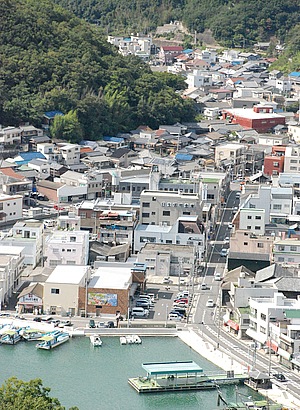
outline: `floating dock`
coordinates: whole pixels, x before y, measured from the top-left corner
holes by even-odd
[[[248,375],[244,374],[235,374],[231,371],[223,374],[215,374],[207,375],[203,373],[203,369],[199,367],[196,363],[192,361],[179,362],[174,362],[146,363],[142,364],[143,369],[147,372],[147,376],[143,377],[129,378],[128,383],[139,393],[161,392],[176,391],[184,391],[214,389],[223,385],[244,383],[244,381],[248,379]]]

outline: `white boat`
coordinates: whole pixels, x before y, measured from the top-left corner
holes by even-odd
[[[18,330],[11,329],[7,329],[4,333],[2,333],[0,341],[3,344],[8,344],[13,345],[20,341],[22,339]]]
[[[132,337],[133,339],[133,343],[137,344],[141,344],[142,342],[141,338],[137,335],[133,335]]]
[[[126,345],[127,344],[127,340],[125,336],[121,336],[120,339],[120,344],[122,345]]]
[[[92,334],[94,335],[90,335],[90,339],[91,343],[94,347],[97,346],[102,346],[102,341],[100,337],[100,335],[96,334]]]
[[[41,339],[45,333],[45,331],[42,331],[37,329],[33,329],[29,328],[30,329],[22,329],[20,332],[20,334],[24,340],[29,341],[36,341]]]
[[[60,345],[61,344],[66,342],[69,340],[70,336],[69,334],[61,331],[56,331],[50,332],[46,334],[40,338],[41,342],[36,345],[36,347],[42,349],[49,350]]]
[[[134,344],[134,339],[132,335],[128,335],[126,336],[125,337],[128,345],[129,344]]]

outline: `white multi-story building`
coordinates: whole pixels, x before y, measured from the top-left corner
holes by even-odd
[[[76,165],[80,163],[80,146],[77,144],[67,144],[63,146],[58,147],[62,155],[62,163],[67,166],[72,165]]]
[[[54,231],[52,235],[47,238],[45,242],[45,250],[44,254],[46,257],[45,266],[50,267],[54,267],[58,265],[86,265],[88,261],[89,251],[89,233],[85,231]]]
[[[31,265],[34,269],[41,260],[43,252],[43,233],[44,227],[43,222],[37,220],[31,219],[27,220],[16,222],[11,230],[11,231],[4,236],[0,240],[0,244],[3,245],[15,247],[15,246],[25,248],[23,249],[24,265]]]
[[[19,288],[20,282],[20,275],[23,269],[24,265],[23,247],[15,246],[10,246],[2,245],[0,241],[0,309],[8,300],[12,296],[12,292]]]
[[[49,162],[56,162],[60,163],[62,159],[62,155],[59,151],[54,143],[38,143],[37,146],[37,152],[38,152],[42,153]]]
[[[245,163],[244,154],[245,150],[245,146],[241,144],[233,143],[228,143],[220,145],[215,147],[215,161],[216,167],[221,168],[230,168],[234,174],[236,174],[244,172]]]
[[[90,270],[89,266],[56,266],[56,267],[44,284],[44,290],[43,305],[44,313],[49,314],[58,314],[64,316],[68,314],[72,316],[79,314],[79,309],[80,289],[84,289],[90,276]]]
[[[247,232],[259,235],[264,235],[265,231],[265,210],[263,209],[252,209],[247,208],[249,209],[242,208],[240,211],[239,229],[249,231]]]
[[[279,239],[274,242],[273,251],[273,255],[274,263],[282,264],[287,265],[293,265],[300,266],[300,241],[296,239],[289,238],[287,239]]]
[[[37,171],[38,175],[38,179],[47,179],[50,175],[50,166],[48,161],[47,160],[39,159],[33,159],[35,160],[31,160],[27,165],[28,167]]]
[[[209,87],[212,86],[212,77],[210,73],[206,71],[197,70],[193,70],[193,72],[187,75],[186,84],[187,82],[188,88],[198,87],[197,88]]]
[[[23,196],[19,195],[12,195],[0,194],[0,221],[5,222],[7,222],[17,220],[22,218],[23,206]]]
[[[295,142],[298,143],[300,142],[300,124],[298,123],[296,124],[289,124],[288,127],[288,133]]]
[[[284,164],[284,171],[287,173],[295,173],[300,171],[300,146],[287,146],[285,151]]]
[[[17,144],[21,143],[22,135],[22,130],[18,127],[17,127],[10,126],[5,128],[0,129],[0,143],[4,145],[10,145]]]

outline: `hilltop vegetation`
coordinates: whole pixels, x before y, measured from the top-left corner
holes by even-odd
[[[216,39],[225,45],[248,46],[257,41],[268,40],[272,35],[284,40],[288,31],[300,21],[300,4],[298,0],[271,0],[267,1],[261,0],[167,0],[94,0],[54,0],[59,4],[71,10],[78,16],[99,25],[109,32],[128,34],[132,31],[138,31],[147,32],[155,29],[158,25],[163,24],[175,19],[181,20],[191,32],[201,32],[210,27]]]
[[[67,11],[47,0],[1,0],[0,5],[0,116],[2,125],[10,125],[28,121],[40,126],[43,113],[48,110],[60,110],[65,113],[70,113],[69,118],[74,127],[73,142],[82,138],[97,139],[105,134],[112,134],[122,130],[129,130],[141,124],[147,124],[156,128],[160,123],[172,123],[193,118],[193,107],[191,102],[183,100],[174,90],[185,88],[183,79],[169,74],[154,74],[136,57],[123,58],[106,41],[98,27],[90,25]]]

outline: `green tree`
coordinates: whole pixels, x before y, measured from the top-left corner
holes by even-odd
[[[81,141],[83,134],[81,126],[78,119],[77,112],[71,109],[66,115],[60,116],[56,116],[53,121],[52,125],[50,127],[50,132],[52,137],[66,140],[71,143],[77,143]]]
[[[57,398],[53,398],[49,396],[50,388],[43,387],[41,379],[35,379],[28,382],[23,381],[16,378],[12,377],[3,384],[0,389],[0,410],[65,410],[65,407],[62,406]],[[78,407],[73,407],[69,410],[78,410]]]

